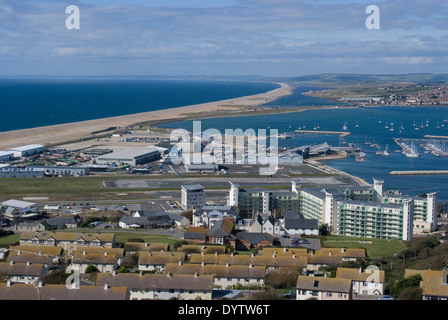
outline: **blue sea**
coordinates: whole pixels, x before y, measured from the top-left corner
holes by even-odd
[[[7,80],[0,80],[0,132],[65,123],[109,117],[178,107],[215,101],[262,93],[278,88],[279,84],[271,83],[240,81],[171,80],[102,80],[98,79],[82,80]]]
[[[448,170],[448,157],[436,156],[417,146],[421,156],[417,158],[409,158],[402,154],[398,145],[394,142],[393,138],[421,139],[426,135],[433,135],[448,136],[448,107],[413,107],[382,106],[345,109],[338,108],[328,109],[318,109],[292,113],[226,118],[205,119],[201,120],[201,129],[215,128],[223,132],[227,129],[269,129],[278,129],[278,133],[291,132],[297,129],[324,131],[343,131],[344,123],[351,135],[342,140],[336,135],[312,133],[296,135],[291,139],[279,139],[279,147],[295,147],[326,142],[333,146],[339,146],[344,142],[357,144],[366,152],[367,163],[357,163],[352,155],[345,159],[326,161],[327,165],[360,177],[373,184],[373,178],[384,179],[385,183],[385,190],[399,190],[408,195],[419,195],[427,192],[438,191],[440,200],[444,201],[448,200],[448,175],[398,176],[389,175],[390,171],[411,170]],[[335,105],[330,101],[316,98],[315,104],[310,103],[311,98],[300,94],[309,90],[309,87],[297,87],[294,95],[282,98],[263,107],[278,107],[296,105]],[[162,127],[192,129],[192,121],[183,121],[160,125]],[[377,149],[372,148],[365,142],[373,142],[378,144],[383,151],[386,146],[393,153],[388,157],[376,155]]]

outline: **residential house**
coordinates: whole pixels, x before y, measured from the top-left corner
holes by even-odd
[[[299,276],[297,281],[296,300],[308,300],[312,299],[321,300],[351,300],[352,296],[352,281],[349,279],[344,279],[320,277],[308,276]]]
[[[44,264],[32,264],[28,262],[26,263],[16,263],[12,260],[9,262],[0,262],[0,274],[6,275],[12,283],[25,283],[29,284],[34,283],[39,279],[39,277],[46,273],[47,269],[45,268]]]
[[[306,268],[308,273],[314,273],[318,272],[321,267],[323,267],[331,265],[338,265],[342,263],[343,259],[342,255],[335,255],[331,253],[329,254],[316,254],[310,253],[310,254],[307,258],[307,264]]]
[[[88,253],[85,251],[81,252],[77,251],[73,254],[73,258],[71,260],[71,264],[66,268],[66,272],[70,273],[74,270],[78,270],[82,274],[86,273],[86,270],[91,266],[93,266],[101,272],[105,273],[112,272],[117,268],[118,264],[118,258],[116,254],[108,253],[106,250],[103,254],[99,253]]]
[[[377,269],[371,269],[367,268],[363,272],[361,268],[357,269],[353,268],[337,268],[336,278],[343,279],[348,279],[352,280],[352,287],[354,295],[383,295],[384,291],[385,271]]]
[[[441,270],[405,270],[405,278],[416,274],[420,274],[422,278],[420,283],[420,287],[422,290],[422,300],[448,300],[448,283],[447,272],[446,267]]]
[[[55,246],[33,245],[19,245],[15,246],[10,246],[8,250],[9,250],[9,255],[20,255],[21,253],[26,254],[41,255],[50,257],[52,259],[52,263],[58,263],[64,261],[64,251],[62,247]]]
[[[237,218],[237,207],[233,206],[202,206],[202,207],[193,212],[192,219],[192,224],[194,227],[198,227],[202,226],[209,229],[213,227],[215,223],[224,218],[228,217],[233,218],[234,222]]]
[[[164,211],[153,210],[149,210],[143,209],[144,210],[139,210],[133,213],[131,217],[147,217],[150,222],[157,221],[161,228],[163,225],[168,226],[166,223],[169,223],[169,226],[182,227],[190,226],[190,220],[185,217],[181,215]]]
[[[153,299],[166,300],[173,298],[185,300],[192,300],[196,299],[207,300],[212,300],[213,282],[213,276],[202,275],[168,274],[143,274],[145,275],[120,273],[118,274],[110,274],[98,273],[96,283],[98,286],[123,287],[128,288],[131,300]]]
[[[226,219],[222,219],[215,223],[213,227],[208,234],[209,240],[210,243],[217,244],[221,244],[233,243],[235,242],[235,238],[233,234],[232,234],[234,229],[234,225],[233,221],[227,218]]]
[[[167,264],[165,268],[165,272],[175,275],[178,274],[188,274],[209,275],[213,276],[215,288],[226,289],[233,289],[236,285],[251,286],[249,285],[262,286],[265,284],[266,273],[266,269],[264,266],[242,265],[215,265],[209,264],[205,265],[199,264],[181,264],[183,263],[176,264]]]
[[[8,283],[0,283],[0,300],[67,300],[71,301],[78,300],[83,300],[87,301],[94,300],[105,300],[109,301],[116,300],[129,300],[130,295],[128,289],[124,287],[116,287],[112,288],[108,286],[98,287],[100,286],[80,286],[76,288],[71,288],[64,285],[47,285],[42,282],[38,282],[38,284],[23,284],[7,282]]]
[[[19,233],[24,232],[30,231],[37,232],[41,232],[46,230],[46,228],[47,224],[37,221],[31,222],[28,221],[24,222],[18,223],[14,225],[14,231]]]
[[[65,250],[70,251],[77,249],[79,247],[85,247],[94,246],[98,247],[102,246],[111,248],[115,246],[115,235],[112,233],[91,233],[53,232],[49,231],[47,232],[23,232],[20,236],[20,245],[34,245],[59,246]]]
[[[189,241],[191,241],[197,243],[201,243],[203,244],[208,242],[208,235],[210,231],[209,229],[205,229],[204,227],[189,227],[185,233],[183,235],[182,239]]]
[[[36,253],[31,252],[11,251],[6,260],[7,263],[14,263],[43,264],[46,270],[47,270],[53,266],[53,259],[51,256],[43,254],[40,252],[36,254]]]
[[[126,255],[128,255],[138,253],[142,251],[145,252],[151,252],[156,251],[165,252],[169,251],[170,247],[168,243],[158,243],[136,242],[125,242],[124,247],[124,251]]]
[[[204,252],[206,254],[213,254],[217,253],[220,254],[225,254],[226,252],[226,247],[221,245],[211,245],[207,246],[203,245],[182,245],[181,247],[177,248],[177,252],[184,252],[188,255],[190,255],[193,253],[200,253]]]
[[[265,246],[272,246],[274,243],[274,237],[266,233],[244,232],[239,232],[236,237],[236,244],[235,248],[238,250],[249,250],[253,248],[261,248]]]
[[[56,217],[47,219],[43,221],[44,225],[48,228],[63,229],[70,229],[77,228],[81,222],[83,220],[78,216],[80,215],[77,215],[73,217]]]
[[[185,261],[185,253],[179,252],[141,252],[139,256],[138,265],[138,269],[141,271],[146,271],[163,272],[166,264],[169,263],[177,263]]]

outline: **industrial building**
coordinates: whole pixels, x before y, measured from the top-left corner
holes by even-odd
[[[36,155],[41,153],[45,151],[45,147],[42,145],[33,144],[31,145],[23,146],[12,148],[11,148],[4,150],[4,151],[13,153],[15,158],[26,157]]]
[[[61,167],[39,166],[27,166],[25,167],[6,167],[0,168],[0,178],[36,178],[48,176],[83,176],[87,175],[91,172],[88,168],[74,167]]]
[[[114,152],[99,156],[95,159],[97,164],[121,165],[126,164],[134,166],[144,164],[160,159],[161,155],[161,149],[154,147],[143,147],[139,148],[122,150]]]
[[[11,161],[14,159],[14,152],[10,151],[0,151],[0,162],[4,162]]]

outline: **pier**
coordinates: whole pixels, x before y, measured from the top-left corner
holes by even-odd
[[[296,130],[293,132],[298,133],[312,133],[329,134],[337,134],[341,137],[340,138],[348,137],[347,136],[351,135],[351,132],[347,132],[331,131],[326,131],[308,130]]]
[[[448,170],[418,170],[416,171],[392,171],[388,174],[393,175],[441,175],[448,174]]]

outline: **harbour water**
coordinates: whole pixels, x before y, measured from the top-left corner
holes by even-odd
[[[424,150],[420,145],[415,143],[420,156],[416,158],[407,157],[401,152],[401,148],[394,142],[394,138],[423,139],[425,135],[448,136],[448,107],[436,107],[432,106],[416,107],[382,106],[378,107],[337,108],[317,109],[291,113],[272,115],[264,115],[230,118],[202,119],[201,124],[202,130],[214,128],[223,132],[227,129],[269,129],[278,129],[278,133],[287,132],[292,132],[298,129],[314,131],[344,131],[352,133],[344,139],[340,139],[339,135],[311,133],[296,134],[290,139],[279,139],[279,147],[296,147],[306,145],[319,144],[325,142],[333,146],[342,146],[341,143],[355,144],[363,149],[366,154],[366,162],[361,163],[355,162],[355,156],[350,156],[344,159],[325,161],[325,164],[372,182],[372,178],[385,179],[385,190],[401,190],[404,194],[419,195],[427,192],[438,191],[440,200],[444,201],[448,200],[448,175],[398,176],[388,175],[391,171],[414,170],[448,170],[448,156],[436,156]],[[192,120],[161,125],[162,127],[192,129]],[[391,156],[383,156],[375,154],[378,149],[366,143],[376,143],[383,151],[387,146]],[[288,99],[292,97],[284,97],[270,105],[281,106],[282,99]],[[308,88],[297,88],[299,90],[308,91]],[[296,94],[296,99],[300,99],[300,94]],[[330,105],[329,101],[323,101],[326,105]]]

